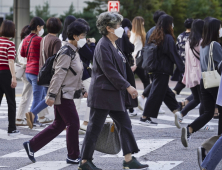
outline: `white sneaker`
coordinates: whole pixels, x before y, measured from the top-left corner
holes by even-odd
[[[205,125],[204,127],[199,130],[202,131],[214,131],[214,128],[213,127],[209,125]]]
[[[175,115],[175,124],[178,129],[182,128],[181,127],[181,124],[183,120],[183,118],[181,114],[181,112],[176,112]]]
[[[53,120],[49,118],[45,117],[44,119],[39,119],[39,122],[43,124],[45,123],[49,123],[53,122]]]
[[[140,96],[138,98],[138,108],[143,111],[144,110],[145,102],[146,100],[142,98],[144,97]]]
[[[87,129],[87,125],[81,124],[80,127],[81,130],[86,131]]]
[[[165,114],[165,110],[164,110],[160,108],[158,113],[161,114]]]
[[[27,123],[27,121],[23,119],[23,120],[20,121],[16,119],[16,126],[28,126]]]
[[[15,130],[11,132],[8,132],[8,136],[15,136],[20,134],[21,133],[17,130]]]

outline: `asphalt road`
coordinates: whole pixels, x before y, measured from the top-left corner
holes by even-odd
[[[215,120],[209,121],[215,129],[213,132],[197,132],[193,135],[188,148],[184,148],[180,141],[181,131],[174,126],[174,116],[163,103],[162,107],[167,113],[159,116],[157,120],[152,119],[160,124],[155,128],[139,125],[138,121],[141,115],[131,118],[132,122],[133,131],[141,151],[135,155],[139,160],[148,163],[150,166],[149,170],[199,170],[197,159],[197,147],[200,146],[203,141],[217,134],[217,121]],[[22,143],[30,139],[34,136],[41,130],[40,128],[31,130],[23,127],[18,127],[22,135],[20,135],[16,138],[7,137],[7,128],[8,124],[7,117],[7,107],[5,99],[3,99],[0,109],[0,169],[5,170],[14,170],[18,169],[23,170],[29,170],[33,169],[42,170],[57,170],[61,169],[66,170],[77,170],[77,165],[67,165],[65,161],[67,153],[65,138],[65,131],[61,134],[50,144],[43,148],[35,154],[37,162],[34,164],[28,159],[23,149]],[[117,155],[107,155],[95,151],[93,162],[99,167],[105,170],[121,170],[123,157],[122,157],[121,153]],[[198,109],[194,109],[186,117],[187,122],[194,120],[198,115]],[[16,99],[18,104],[19,103],[22,87],[22,83],[20,81],[16,90],[17,95]],[[82,109],[79,115],[81,120],[83,117],[86,104],[86,100],[84,100]],[[188,96],[187,95],[176,96],[179,102]],[[49,117],[53,118],[53,108],[49,108],[50,112]],[[222,170],[222,162],[217,166],[217,170]],[[183,94],[188,94],[189,90],[185,89]],[[80,141],[84,138],[84,135],[80,135]],[[83,143],[80,142],[80,150]],[[138,114],[142,114],[142,112],[138,112]],[[183,124],[185,127],[187,124]]]

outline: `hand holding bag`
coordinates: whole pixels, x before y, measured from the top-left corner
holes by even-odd
[[[208,63],[208,67],[206,72],[202,72],[203,81],[204,87],[205,89],[217,87],[219,86],[221,78],[217,71],[218,70],[215,70],[214,62],[213,57],[213,48],[214,40],[212,43],[211,41],[209,53]],[[211,62],[213,66],[213,70],[211,72]]]
[[[121,148],[120,142],[117,129],[114,123],[105,123],[101,132],[97,140],[96,147],[95,145],[95,150],[96,150],[103,153],[110,154],[118,154],[120,152]]]

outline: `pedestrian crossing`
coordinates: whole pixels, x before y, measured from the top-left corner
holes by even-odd
[[[56,138],[44,147],[34,154],[35,155],[37,162],[33,164],[28,160],[27,155],[25,151],[22,146],[23,142],[31,139],[35,135],[39,132],[43,130],[43,128],[35,128],[32,130],[28,129],[28,127],[19,127],[20,133],[26,132],[27,136],[22,134],[15,137],[7,136],[7,131],[2,129],[0,125],[0,143],[4,143],[8,141],[13,141],[16,145],[20,146],[19,149],[2,154],[0,150],[0,168],[3,168],[7,170],[15,169],[20,170],[31,170],[35,169],[42,170],[48,170],[77,169],[77,165],[70,165],[65,162],[67,152],[66,145],[66,137],[65,139],[66,132],[65,130]],[[180,170],[180,166],[186,162],[181,159],[171,159],[166,156],[165,158],[157,160],[156,159],[152,160],[155,156],[154,152],[155,153],[165,147],[165,151],[169,145],[174,145],[175,141],[180,137],[180,133],[178,131],[178,138],[167,137],[165,136],[156,138],[152,136],[143,136],[136,139],[140,152],[133,155],[144,163],[149,164],[149,170]],[[171,112],[171,114],[159,115],[157,121],[162,121],[156,126],[145,126],[140,124],[139,117],[135,117],[131,118],[132,125],[134,130],[138,127],[141,129],[145,129],[145,131],[151,129],[154,133],[158,130],[165,131],[176,129],[174,125],[174,116]],[[116,155],[103,154],[95,151],[95,160],[99,162],[99,167],[102,167],[104,162],[106,162],[108,159],[114,168],[116,164],[121,164],[123,159],[123,155],[122,151]],[[7,104],[4,98],[0,107],[0,121],[7,121]],[[183,123],[186,124],[190,123],[199,115],[198,110],[196,114],[186,115],[188,116],[184,118]],[[14,165],[4,163],[4,160],[8,160],[12,161],[15,160],[19,162],[21,161],[25,163],[22,164]],[[217,121],[212,121],[207,124],[214,126],[218,125]],[[84,138],[85,137],[81,135],[79,139],[80,145],[80,149]],[[16,97],[17,107],[22,97]],[[50,159],[51,155],[63,155],[57,157],[53,159]],[[105,169],[108,170],[120,170],[117,168],[111,169]],[[110,117],[105,121],[113,121]],[[53,108],[49,114],[53,114],[52,112]],[[86,99],[82,100],[86,102]],[[169,113],[171,111],[166,111]],[[97,162],[94,163],[97,165]],[[134,132],[136,136],[137,134]],[[198,169],[197,167],[194,169]]]

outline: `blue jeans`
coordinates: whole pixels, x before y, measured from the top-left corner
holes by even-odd
[[[201,166],[203,168],[207,170],[214,170],[222,158],[222,137],[220,137],[211,149],[210,151],[205,158]]]
[[[37,75],[32,74],[28,73],[26,73],[26,77],[28,81],[29,81],[32,86],[33,94],[33,100],[31,108],[31,110],[29,111],[33,112],[34,108],[42,101],[43,91],[43,86],[41,86],[37,85]],[[38,118],[37,114],[36,114],[34,119],[34,123],[36,122]]]
[[[41,101],[34,109],[33,108],[31,112],[36,116],[34,117],[38,117],[37,114],[39,113],[44,109],[48,107],[48,106],[45,102],[45,97],[47,93],[48,89],[48,87],[43,87],[43,92]],[[37,119],[34,119],[35,122]]]

